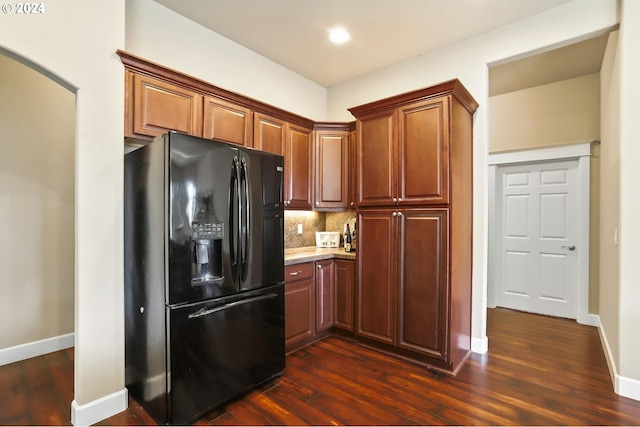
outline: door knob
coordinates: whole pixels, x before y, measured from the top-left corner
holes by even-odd
[[[569,251],[573,251],[577,248],[576,247],[575,245],[570,245],[568,246],[561,246],[561,248],[571,250]]]

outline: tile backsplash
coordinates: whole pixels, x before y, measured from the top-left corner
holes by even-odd
[[[285,211],[284,236],[285,244],[285,248],[294,248],[312,246],[316,246],[315,237],[315,231],[343,231],[345,222],[349,221],[352,228],[355,221],[355,214],[353,211],[341,212],[328,212],[302,211]],[[298,224],[302,224],[302,234],[298,234]]]

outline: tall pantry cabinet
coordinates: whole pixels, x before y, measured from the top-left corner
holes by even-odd
[[[349,109],[356,118],[356,127],[358,250],[356,333],[360,340],[373,346],[454,374],[469,355],[471,346],[472,197],[473,116],[478,104],[458,80],[452,80],[436,86],[392,97]]]

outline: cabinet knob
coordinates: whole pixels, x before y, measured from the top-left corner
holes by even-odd
[[[394,211],[392,214],[393,217],[394,215],[394,217],[398,215],[398,213]]]
[[[323,267],[321,265],[317,265],[317,269],[321,269]]]
[[[320,202],[317,201],[316,204],[317,206],[320,205]]]
[[[350,201],[350,206],[354,206],[355,203],[352,201],[351,203]]]
[[[402,216],[403,215],[402,212],[398,212],[397,214],[398,216]]]
[[[398,199],[394,197],[392,200],[394,203],[397,203]]]
[[[399,203],[403,202],[402,201],[402,198],[398,198],[397,201]]]

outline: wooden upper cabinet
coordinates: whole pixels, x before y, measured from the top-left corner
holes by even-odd
[[[312,151],[312,129],[300,126],[288,124],[286,128],[285,149],[285,209],[295,209],[312,210],[312,180],[313,176]]]
[[[321,210],[346,210],[349,205],[349,153],[350,143],[348,131],[315,131],[314,151],[315,149],[314,164],[315,178],[314,209]]]
[[[252,147],[253,136],[252,129],[253,131],[252,111],[248,108],[211,96],[204,96],[203,138],[215,139],[248,147]]]
[[[449,97],[445,96],[404,106],[398,109],[398,171],[396,192],[400,205],[445,204],[449,202]]]
[[[355,210],[358,191],[357,184],[357,151],[356,147],[357,141],[357,134],[356,130],[351,130],[349,136],[350,139],[349,144],[349,199],[348,208]]]
[[[282,120],[261,113],[255,112],[253,123],[253,146],[257,149],[268,152],[281,155],[285,155],[286,122]]]
[[[467,139],[468,117],[472,116],[478,104],[458,80],[452,80],[435,86],[404,94],[349,109],[357,119],[358,197],[358,207],[443,205],[451,203],[451,175],[452,141],[461,140],[461,136],[453,136],[454,132],[463,133]],[[464,142],[470,144],[471,140]]]
[[[202,136],[202,97],[198,92],[158,79],[144,75],[127,72],[126,98],[128,102],[125,120],[125,137],[149,139],[167,132],[173,130],[191,135]]]
[[[378,112],[359,117],[357,121],[357,143],[356,148],[357,156],[357,206],[383,206],[395,204],[393,200],[395,196],[395,182],[396,176],[395,172],[396,142],[395,110],[387,110],[382,112]]]

